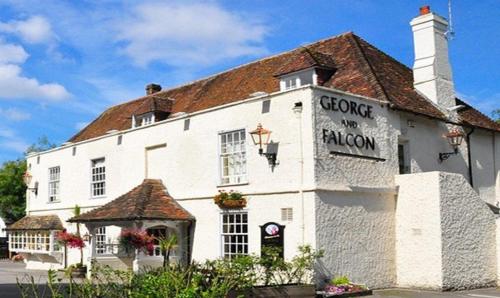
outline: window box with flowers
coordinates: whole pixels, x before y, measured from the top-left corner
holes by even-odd
[[[247,201],[244,197],[242,193],[231,190],[231,191],[227,192],[223,190],[219,190],[219,192],[214,198],[214,203],[217,204],[220,208],[229,209],[235,209],[242,208],[246,207]]]

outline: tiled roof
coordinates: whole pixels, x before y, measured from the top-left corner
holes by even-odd
[[[70,222],[86,222],[109,221],[152,220],[194,220],[194,217],[177,203],[167,192],[165,187],[160,180],[150,179],[145,179],[142,183],[127,193],[102,206],[67,220]]]
[[[62,230],[63,226],[61,221],[57,215],[44,215],[42,216],[26,216],[9,226],[8,225],[7,230]]]
[[[152,95],[145,98],[134,112],[133,114],[135,115],[139,115],[144,114],[150,112],[154,112],[158,111],[163,112],[170,112],[172,108],[173,103],[173,99],[167,99],[153,95]]]
[[[445,115],[436,107],[414,90],[412,70],[376,48],[351,32],[327,39],[274,56],[256,61],[225,72],[178,87],[163,91],[112,107],[107,110],[80,132],[68,141],[76,142],[100,136],[111,130],[124,130],[131,127],[131,115],[146,101],[153,96],[160,101],[174,98],[171,113],[182,112],[190,113],[221,105],[246,99],[254,92],[261,91],[269,93],[279,91],[279,79],[275,76],[281,72],[299,69],[313,65],[329,66],[336,68],[333,76],[327,75],[321,81],[321,85],[360,95],[391,102],[392,108],[400,110],[445,120]],[[468,123],[474,123],[471,118]]]
[[[460,99],[456,99],[457,105],[464,105],[464,108],[458,110],[459,117],[464,124],[468,125],[496,131],[500,131],[500,124],[492,120]]]
[[[318,67],[328,69],[335,69],[335,63],[331,55],[323,54],[324,53],[314,51],[305,47],[298,51],[293,53],[286,63],[281,67],[275,75],[279,76],[313,67]]]

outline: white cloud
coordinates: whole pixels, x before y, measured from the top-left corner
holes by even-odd
[[[10,64],[0,64],[0,98],[27,98],[53,100],[63,100],[69,98],[70,96],[69,92],[61,85],[54,83],[42,84],[36,79],[24,77],[21,73],[21,69],[18,65]]]
[[[35,44],[40,43],[47,43],[52,42],[55,37],[50,24],[47,19],[41,16],[33,16],[25,20],[21,20],[13,21],[5,23],[0,22],[0,32],[10,33],[17,35],[26,42]]]
[[[0,40],[0,64],[9,63],[24,63],[29,56],[26,52],[22,46],[4,43]]]
[[[4,126],[0,125],[0,148],[21,153],[25,152],[29,145],[16,134],[16,132],[11,129]]]
[[[217,63],[224,59],[250,55],[252,56],[265,54],[267,51],[263,44],[263,40],[267,32],[267,28],[261,23],[226,10],[214,3],[181,4],[151,3],[137,6],[132,12],[132,16],[123,18],[116,24],[118,29],[118,40],[127,43],[121,50],[127,55],[138,65],[145,66],[154,61],[158,61],[175,66],[198,65],[209,65]]]
[[[4,109],[0,108],[0,116],[8,120],[15,121],[20,121],[27,120],[31,118],[31,114],[28,113],[15,108],[10,108]]]
[[[0,142],[1,146],[8,149],[21,153],[25,152],[26,150],[29,146],[29,144],[28,144],[22,140],[8,140]]]

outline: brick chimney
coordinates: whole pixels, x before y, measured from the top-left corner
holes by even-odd
[[[455,93],[451,68],[448,56],[448,41],[446,35],[448,28],[448,23],[446,19],[432,12],[429,6],[420,7],[420,15],[414,18],[410,23],[413,32],[414,40],[415,59],[413,68],[414,88],[434,103],[443,108],[449,108],[455,106]]]
[[[153,84],[149,84],[145,87],[146,93],[146,95],[150,95],[158,92],[162,90],[162,89],[161,85],[156,84],[152,83]]]

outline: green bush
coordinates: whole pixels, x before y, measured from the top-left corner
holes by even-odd
[[[346,276],[338,276],[340,277],[336,277],[331,280],[331,284],[335,286],[339,286],[346,285],[350,284],[350,281],[348,277]]]
[[[299,247],[300,253],[288,262],[279,257],[279,252],[270,250],[263,253],[263,257],[252,255],[238,257],[232,260],[222,259],[191,264],[187,266],[173,265],[154,269],[150,268],[138,273],[130,271],[115,270],[108,266],[101,266],[97,263],[92,264],[91,279],[78,280],[72,279],[69,268],[65,276],[70,282],[62,284],[57,278],[55,271],[50,270],[46,289],[35,284],[33,277],[27,277],[24,281],[18,280],[18,286],[21,292],[21,297],[45,297],[92,298],[96,297],[117,298],[127,297],[132,298],[155,298],[166,297],[189,298],[200,297],[204,298],[225,297],[232,289],[241,293],[257,285],[275,285],[295,283],[302,284],[312,282],[312,272],[315,261],[322,256],[321,252],[314,251],[310,246]]]

